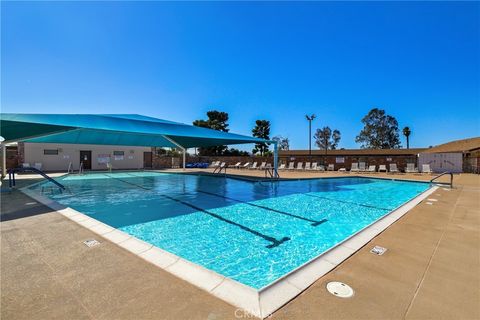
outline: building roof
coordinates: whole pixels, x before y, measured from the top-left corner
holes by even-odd
[[[423,152],[427,149],[423,148],[411,148],[409,149],[348,149],[328,150],[326,155],[337,156],[365,156],[382,155],[386,156],[391,155],[391,156],[402,155],[414,155]],[[283,150],[278,152],[280,156],[305,156],[309,155],[309,150]],[[312,150],[312,155],[319,156],[325,155],[325,150]]]
[[[6,143],[17,141],[40,143],[60,143],[83,144],[115,145],[169,147],[176,147],[181,146],[185,148],[250,143],[268,142],[266,140],[230,133],[213,130],[175,122],[134,114],[121,114],[117,115],[105,114],[17,114],[1,113],[0,118],[0,135],[4,138]]]
[[[462,153],[476,150],[480,149],[480,137],[471,138],[453,141],[430,148],[425,151],[425,153],[439,153],[462,152]]]

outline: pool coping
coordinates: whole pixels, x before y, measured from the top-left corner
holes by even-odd
[[[112,227],[73,209],[41,195],[29,189],[33,184],[19,189],[19,190],[28,196],[58,212],[62,215],[143,259],[172,274],[249,313],[262,319],[267,317],[300,294],[321,277],[332,270],[417,205],[438,189],[438,186],[432,186],[414,198],[388,213],[331,248],[294,269],[261,289],[255,289],[169,252]]]

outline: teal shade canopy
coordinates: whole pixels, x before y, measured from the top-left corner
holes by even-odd
[[[0,135],[4,138],[6,143],[18,141],[38,143],[59,143],[140,146],[153,147],[176,147],[180,146],[185,148],[252,143],[260,143],[269,141],[257,138],[214,130],[135,114],[20,114],[0,113]]]

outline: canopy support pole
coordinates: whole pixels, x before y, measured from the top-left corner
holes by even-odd
[[[183,167],[182,165],[184,172],[186,168],[186,148],[179,144],[177,142],[170,138],[164,135],[161,136],[173,144],[177,147],[182,150],[183,156]]]
[[[274,147],[274,177],[277,178],[279,177],[278,172],[278,142],[274,141],[273,143]]]
[[[1,143],[2,159],[2,170],[1,174],[2,178],[6,176],[7,171],[6,164],[6,145],[5,143]]]

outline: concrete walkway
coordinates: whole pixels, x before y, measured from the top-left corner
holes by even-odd
[[[249,316],[232,306],[142,260],[16,191],[10,194],[2,193],[1,210],[1,319],[226,319],[245,318]],[[299,296],[274,314],[273,318],[288,319],[480,319],[480,179],[478,175],[456,175],[456,188],[450,191],[441,188],[430,197],[439,200],[430,205],[423,202],[334,270],[319,280]],[[355,288],[355,297],[348,299],[333,297],[325,289],[326,283],[332,280],[345,282]],[[386,255],[376,256],[368,252],[375,244],[388,248]],[[102,242],[99,246],[88,248],[81,242],[94,237]]]

